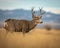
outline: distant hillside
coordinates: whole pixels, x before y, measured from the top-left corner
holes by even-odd
[[[31,20],[32,19],[31,10],[18,9],[12,10],[1,10],[0,8],[0,26],[3,26],[3,22],[7,19],[9,18],[18,19],[22,19]],[[43,22],[47,22],[50,23],[51,22],[60,24],[60,14],[56,14],[49,12],[45,12],[47,11],[42,10],[42,13],[44,13],[42,18]],[[39,11],[35,11],[35,14],[38,15],[39,13]],[[59,24],[58,28],[60,26]]]

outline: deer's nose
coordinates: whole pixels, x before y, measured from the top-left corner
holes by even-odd
[[[43,21],[40,21],[40,23],[43,23]]]
[[[39,22],[42,23],[43,23],[43,21]]]

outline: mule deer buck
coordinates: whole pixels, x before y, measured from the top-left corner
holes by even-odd
[[[4,28],[9,31],[22,32],[23,32],[23,34],[27,33],[31,30],[38,24],[42,23],[42,21],[40,20],[42,16],[41,15],[37,16],[35,16],[34,12],[35,14],[34,9],[33,7],[32,9],[32,20],[21,20],[11,19],[7,19],[4,23]],[[40,11],[41,13],[41,8]]]

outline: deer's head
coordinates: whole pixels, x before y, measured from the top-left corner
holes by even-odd
[[[34,13],[36,12],[34,10],[33,12],[34,8],[32,8],[32,13],[32,17],[36,24],[39,24],[44,22],[40,19],[42,18],[41,9],[39,7],[40,13],[37,17]]]

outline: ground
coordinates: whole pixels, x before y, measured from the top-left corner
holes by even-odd
[[[49,30],[43,29],[38,29],[36,28],[32,30],[28,33],[27,32],[24,36],[22,33],[23,32],[12,32],[14,33],[9,32],[7,33],[5,29],[1,28],[0,31],[0,48],[4,48],[2,47],[7,48],[60,48],[60,30],[56,30],[54,29],[47,31]]]

